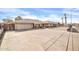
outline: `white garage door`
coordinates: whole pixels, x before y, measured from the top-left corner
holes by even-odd
[[[21,30],[32,29],[33,28],[33,24],[15,24],[15,30]]]

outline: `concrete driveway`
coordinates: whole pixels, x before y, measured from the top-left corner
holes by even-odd
[[[2,50],[15,51],[78,51],[79,49],[79,42],[78,44],[79,40],[79,35],[78,37],[79,33],[75,33],[67,32],[67,28],[63,27],[57,27],[59,28],[54,28],[40,29],[35,30],[21,31],[22,32],[18,31],[10,31],[6,32],[1,45],[1,52]]]

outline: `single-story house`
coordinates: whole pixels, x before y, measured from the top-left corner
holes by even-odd
[[[55,27],[59,26],[60,25],[56,22],[48,21],[42,21],[35,19],[22,19],[20,20],[16,20],[13,22],[5,22],[1,23],[3,24],[2,28],[3,26],[4,30],[26,30],[31,29],[42,28]]]
[[[41,21],[32,19],[23,19],[21,20],[16,20],[15,23],[15,30],[23,30],[36,28],[40,28]]]
[[[15,24],[13,23],[5,23],[4,26],[4,30],[15,30]]]
[[[43,23],[43,27],[47,28],[50,27],[56,27],[60,25],[56,22],[48,21],[43,21],[42,25]]]

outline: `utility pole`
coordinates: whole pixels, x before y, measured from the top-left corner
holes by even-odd
[[[65,20],[65,26],[67,26],[67,17],[65,12],[64,16]]]
[[[72,33],[72,8],[71,11],[71,25],[69,26],[71,26],[70,30]]]
[[[71,26],[72,24],[72,9],[71,11]]]
[[[61,19],[62,19],[62,26],[64,24],[63,20],[63,16]]]

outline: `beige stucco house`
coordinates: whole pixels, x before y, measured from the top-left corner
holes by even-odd
[[[13,22],[7,22],[3,23],[3,26],[5,30],[26,30],[33,29],[44,28],[55,27],[59,25],[57,22],[47,21],[42,21],[35,19],[20,19],[22,20],[18,19],[20,20],[16,20]]]
[[[23,30],[32,29],[43,28],[56,27],[58,26],[58,23],[57,22],[47,21],[42,21],[35,19],[24,19],[20,20],[16,20],[15,23],[15,30]]]
[[[43,23],[42,21],[43,27],[49,28],[50,27],[57,27],[59,25],[58,22],[47,21],[43,21]]]
[[[40,28],[41,22],[41,21],[33,19],[24,19],[20,20],[16,20],[15,23],[15,30],[25,30],[29,29]]]

